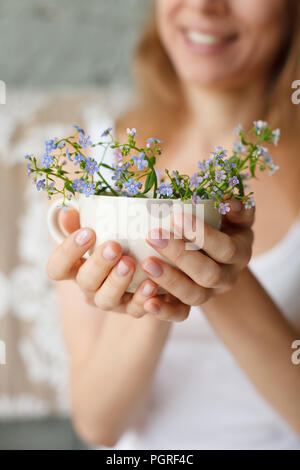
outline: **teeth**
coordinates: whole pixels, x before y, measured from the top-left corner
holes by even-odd
[[[219,44],[223,42],[224,42],[224,38],[217,36],[212,35],[198,32],[199,31],[191,30],[187,32],[187,38],[191,41],[197,44],[206,45],[210,45]]]

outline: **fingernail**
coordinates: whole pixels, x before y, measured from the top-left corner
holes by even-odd
[[[148,297],[154,294],[155,290],[155,288],[152,284],[148,283],[147,283],[143,286],[142,293],[145,297]]]
[[[118,254],[112,247],[111,245],[106,245],[103,250],[102,252],[102,256],[108,261],[112,261],[117,258]]]
[[[163,272],[162,268],[159,264],[152,260],[146,260],[143,264],[143,268],[150,276],[157,277],[161,276],[162,272]]]
[[[155,229],[157,230],[151,230],[149,233],[147,238],[150,244],[155,247],[161,249],[163,249],[167,247],[168,243],[168,238],[166,238],[170,235],[166,233],[163,233],[159,230]]]
[[[83,246],[92,240],[92,234],[91,230],[87,229],[82,229],[76,234],[75,239],[75,243],[80,246]]]
[[[242,209],[242,204],[240,200],[236,199],[232,199],[230,203],[232,211],[237,213],[241,211]]]
[[[193,219],[191,215],[189,215],[181,213],[175,213],[174,216],[173,221],[174,219],[174,224],[181,228],[183,228],[186,233],[192,231],[193,231]]]
[[[146,306],[146,310],[148,313],[157,314],[158,314],[160,310],[160,306],[158,304],[150,303],[150,304]]]
[[[129,273],[130,269],[128,265],[122,260],[118,263],[118,264],[116,268],[118,276],[125,276]]]

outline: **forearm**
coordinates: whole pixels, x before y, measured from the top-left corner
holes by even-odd
[[[99,340],[93,349],[89,362],[80,370],[73,370],[72,377],[72,397],[75,423],[79,432],[87,441],[105,445],[113,445],[117,440],[126,427],[129,418],[147,387],[155,370],[167,339],[171,323],[157,320],[148,316],[138,320],[123,317],[114,313],[102,329]],[[125,328],[119,328],[123,320],[131,323]]]
[[[300,335],[285,319],[279,310],[253,275],[249,269],[244,269],[237,283],[231,291],[213,298],[203,306],[203,310],[208,320],[218,335],[232,353],[241,367],[258,390],[300,435],[300,369],[291,362],[291,344]]]

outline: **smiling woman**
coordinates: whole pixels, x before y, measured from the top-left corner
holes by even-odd
[[[147,104],[148,114],[143,118],[155,134],[168,131],[168,126],[161,126],[161,121],[157,117],[157,107],[160,114],[171,110],[176,113],[172,121],[177,125],[182,122],[187,103],[186,96],[193,87],[224,91],[228,86],[228,91],[237,95],[242,92],[252,94],[251,79],[263,89],[264,98],[263,102],[254,94],[257,108],[276,126],[280,123],[284,133],[293,128],[298,129],[300,117],[300,110],[295,110],[289,99],[291,85],[300,74],[299,55],[300,44],[299,25],[299,5],[297,0],[289,0],[285,2],[278,0],[267,0],[262,6],[259,0],[252,2],[203,2],[190,6],[188,2],[169,0],[162,2],[156,1],[156,8],[151,11],[136,51],[134,67],[137,84],[140,94],[139,104],[133,111],[132,122],[137,123],[143,113],[142,108]],[[200,22],[195,11],[200,8],[205,13]],[[126,118],[127,123],[131,114],[127,113]]]
[[[80,227],[77,212],[69,211],[61,214],[61,224],[74,227],[62,245],[58,246],[48,261],[48,273],[51,278],[64,281],[59,286],[64,329],[71,358],[71,382],[74,423],[81,436],[90,443],[121,449],[300,449],[300,374],[291,361],[292,344],[299,337],[300,325],[300,221],[299,189],[300,163],[298,152],[299,108],[293,105],[290,98],[291,84],[299,67],[299,2],[295,0],[157,0],[137,48],[134,68],[137,80],[137,99],[115,123],[114,130],[119,141],[125,128],[138,128],[140,144],[150,134],[164,140],[164,157],[158,164],[185,174],[192,174],[196,161],[201,160],[218,144],[231,149],[232,130],[239,124],[245,128],[259,119],[269,120],[272,127],[281,127],[284,139],[274,155],[281,168],[271,179],[264,175],[252,185],[256,198],[257,211],[248,210],[236,200],[232,201],[232,211],[223,215],[221,231],[204,224],[204,243],[198,251],[185,250],[183,240],[176,240],[171,231],[167,238],[160,232],[147,234],[147,241],[159,255],[145,258],[140,266],[147,277],[132,295],[126,292],[136,269],[136,262],[129,256],[124,256],[121,246],[113,240],[101,244],[85,262],[82,257],[95,243],[95,232],[88,227]],[[192,230],[195,219],[174,221],[174,230],[181,229],[184,239],[193,242]],[[159,295],[158,287],[166,290],[167,294]],[[269,159],[268,149],[264,148],[265,156]]]
[[[181,1],[168,0],[164,2],[158,2],[156,13],[158,32],[165,48],[178,74],[186,85],[217,87],[224,89],[228,86],[232,88],[233,83],[240,84],[265,72],[272,67],[275,57],[283,47],[287,33],[287,22],[283,21],[288,13],[285,3],[279,0],[267,0],[262,6],[258,0],[251,2],[205,2],[205,5],[188,3],[184,6]],[[202,9],[205,15],[200,22],[194,14],[193,7]]]

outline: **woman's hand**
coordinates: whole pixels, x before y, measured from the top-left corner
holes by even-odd
[[[125,292],[131,281],[135,270],[135,262],[131,257],[123,255],[121,245],[113,241],[107,242],[97,247],[92,255],[86,261],[81,257],[94,245],[96,238],[94,231],[88,228],[80,228],[78,213],[74,210],[60,212],[60,223],[70,235],[54,251],[47,263],[47,273],[52,280],[74,280],[84,294],[87,302],[91,305],[98,307],[102,310],[126,314],[139,318],[147,314],[154,314],[158,312],[157,306],[159,301],[159,319],[171,321],[183,321],[189,314],[190,307],[185,305],[169,294],[157,296],[157,283],[151,280],[145,280],[133,295]]]
[[[240,201],[233,199],[231,203],[231,211],[223,219],[221,232],[205,224],[198,223],[194,217],[180,215],[173,219],[174,226],[182,234],[186,241],[196,243],[199,250],[187,250],[185,241],[177,238],[165,232],[154,230],[150,232],[147,241],[154,249],[175,265],[178,269],[155,257],[146,258],[142,264],[142,270],[154,281],[183,303],[191,306],[204,304],[212,295],[228,291],[233,285],[241,272],[247,265],[251,257],[253,238],[253,233],[251,229],[254,219],[254,209],[245,210]],[[152,302],[156,302],[159,308],[160,299],[153,299]],[[204,228],[200,234],[198,227]]]

